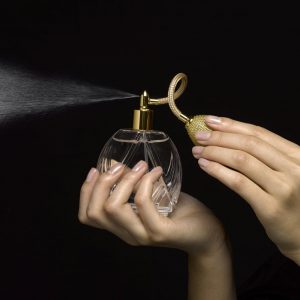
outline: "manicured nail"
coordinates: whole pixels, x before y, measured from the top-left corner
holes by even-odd
[[[97,172],[98,172],[96,168],[91,168],[86,178],[86,182],[88,182],[92,181],[93,178]]]
[[[153,173],[157,173],[162,172],[162,168],[159,166],[158,166],[154,168],[149,172]]]
[[[206,115],[208,116],[205,116],[205,121],[206,123],[215,124],[221,124],[222,121],[220,117],[210,115]]]
[[[121,163],[115,163],[108,171],[108,173],[113,175],[117,173],[122,168],[123,164]]]
[[[137,172],[142,168],[145,163],[145,162],[141,160],[142,161],[140,161],[133,167],[132,171]]]
[[[196,146],[192,148],[192,153],[195,155],[200,155],[204,148],[205,147],[200,146]]]
[[[198,162],[200,166],[200,167],[204,167],[209,166],[207,165],[211,162],[210,161],[204,158],[200,158],[198,161]]]
[[[197,138],[195,139],[202,140],[208,140],[210,138],[211,134],[211,132],[207,131],[200,131],[198,132],[197,132],[195,136]]]

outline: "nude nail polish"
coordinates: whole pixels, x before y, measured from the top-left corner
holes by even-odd
[[[204,148],[205,147],[199,146],[195,146],[194,148],[193,146],[192,153],[195,155],[200,155]]]
[[[108,173],[113,175],[117,173],[122,167],[123,165],[120,163],[115,163],[108,171]]]
[[[211,134],[211,132],[205,131],[201,131],[197,132],[195,136],[197,140],[204,140],[202,141],[207,140],[210,138]]]
[[[92,181],[93,178],[98,171],[96,170],[98,169],[92,168],[91,168],[86,178],[86,182],[88,182]]]
[[[137,172],[142,168],[145,163],[143,162],[145,161],[139,161],[132,169],[132,171]]]
[[[205,122],[211,124],[221,124],[222,121],[220,117],[210,115],[206,115],[208,116],[205,116]]]
[[[209,164],[209,160],[208,160],[204,158],[200,158],[198,162],[200,166],[201,167],[205,167]]]

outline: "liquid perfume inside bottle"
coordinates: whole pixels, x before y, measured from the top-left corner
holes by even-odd
[[[140,108],[134,111],[133,129],[120,129],[107,141],[102,150],[99,157],[97,167],[100,172],[105,172],[115,163],[120,162],[126,166],[124,174],[131,169],[135,164],[141,160],[145,161],[148,165],[148,171],[150,171],[155,167],[160,166],[164,172],[159,179],[154,185],[153,189],[152,198],[153,202],[159,213],[166,216],[170,214],[175,208],[181,190],[182,174],[182,168],[179,154],[175,145],[166,133],[152,129],[153,111],[148,108],[149,98],[148,94],[144,91],[140,101]],[[138,182],[129,199],[129,203],[136,212],[137,210],[134,201],[135,194],[138,188]]]

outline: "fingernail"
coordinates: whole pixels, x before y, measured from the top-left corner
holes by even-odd
[[[207,131],[200,131],[198,132],[197,132],[195,136],[197,138],[195,139],[202,140],[208,140],[210,138],[211,134],[211,132]]]
[[[108,173],[113,175],[115,174],[122,168],[123,164],[121,163],[115,163],[108,171]]]
[[[90,182],[98,171],[97,170],[96,168],[91,168],[86,178],[86,182]]]
[[[192,153],[195,155],[200,155],[204,148],[205,147],[200,146],[196,146],[192,148]]]
[[[205,121],[206,123],[215,124],[221,124],[222,121],[220,117],[209,115],[207,116],[205,116]]]
[[[145,162],[141,160],[142,161],[140,161],[133,167],[132,171],[137,172],[142,168],[145,163]]]
[[[202,167],[206,167],[209,163],[210,161],[204,158],[200,158],[198,161],[198,162],[201,168]]]
[[[162,172],[162,168],[159,166],[156,167],[151,170],[151,174],[152,173],[158,172],[156,173]]]

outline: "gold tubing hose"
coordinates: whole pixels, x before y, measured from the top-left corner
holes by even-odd
[[[204,119],[205,115],[197,115],[190,118],[183,114],[177,107],[174,101],[179,98],[183,93],[186,89],[188,80],[187,81],[187,76],[183,73],[179,73],[171,80],[168,91],[168,96],[164,98],[154,99],[148,98],[148,104],[153,105],[159,105],[168,103],[171,110],[176,117],[185,124],[186,129],[190,138],[195,145],[197,144],[195,137],[196,132],[201,131],[210,131],[206,124]],[[179,87],[176,86],[180,83]]]

